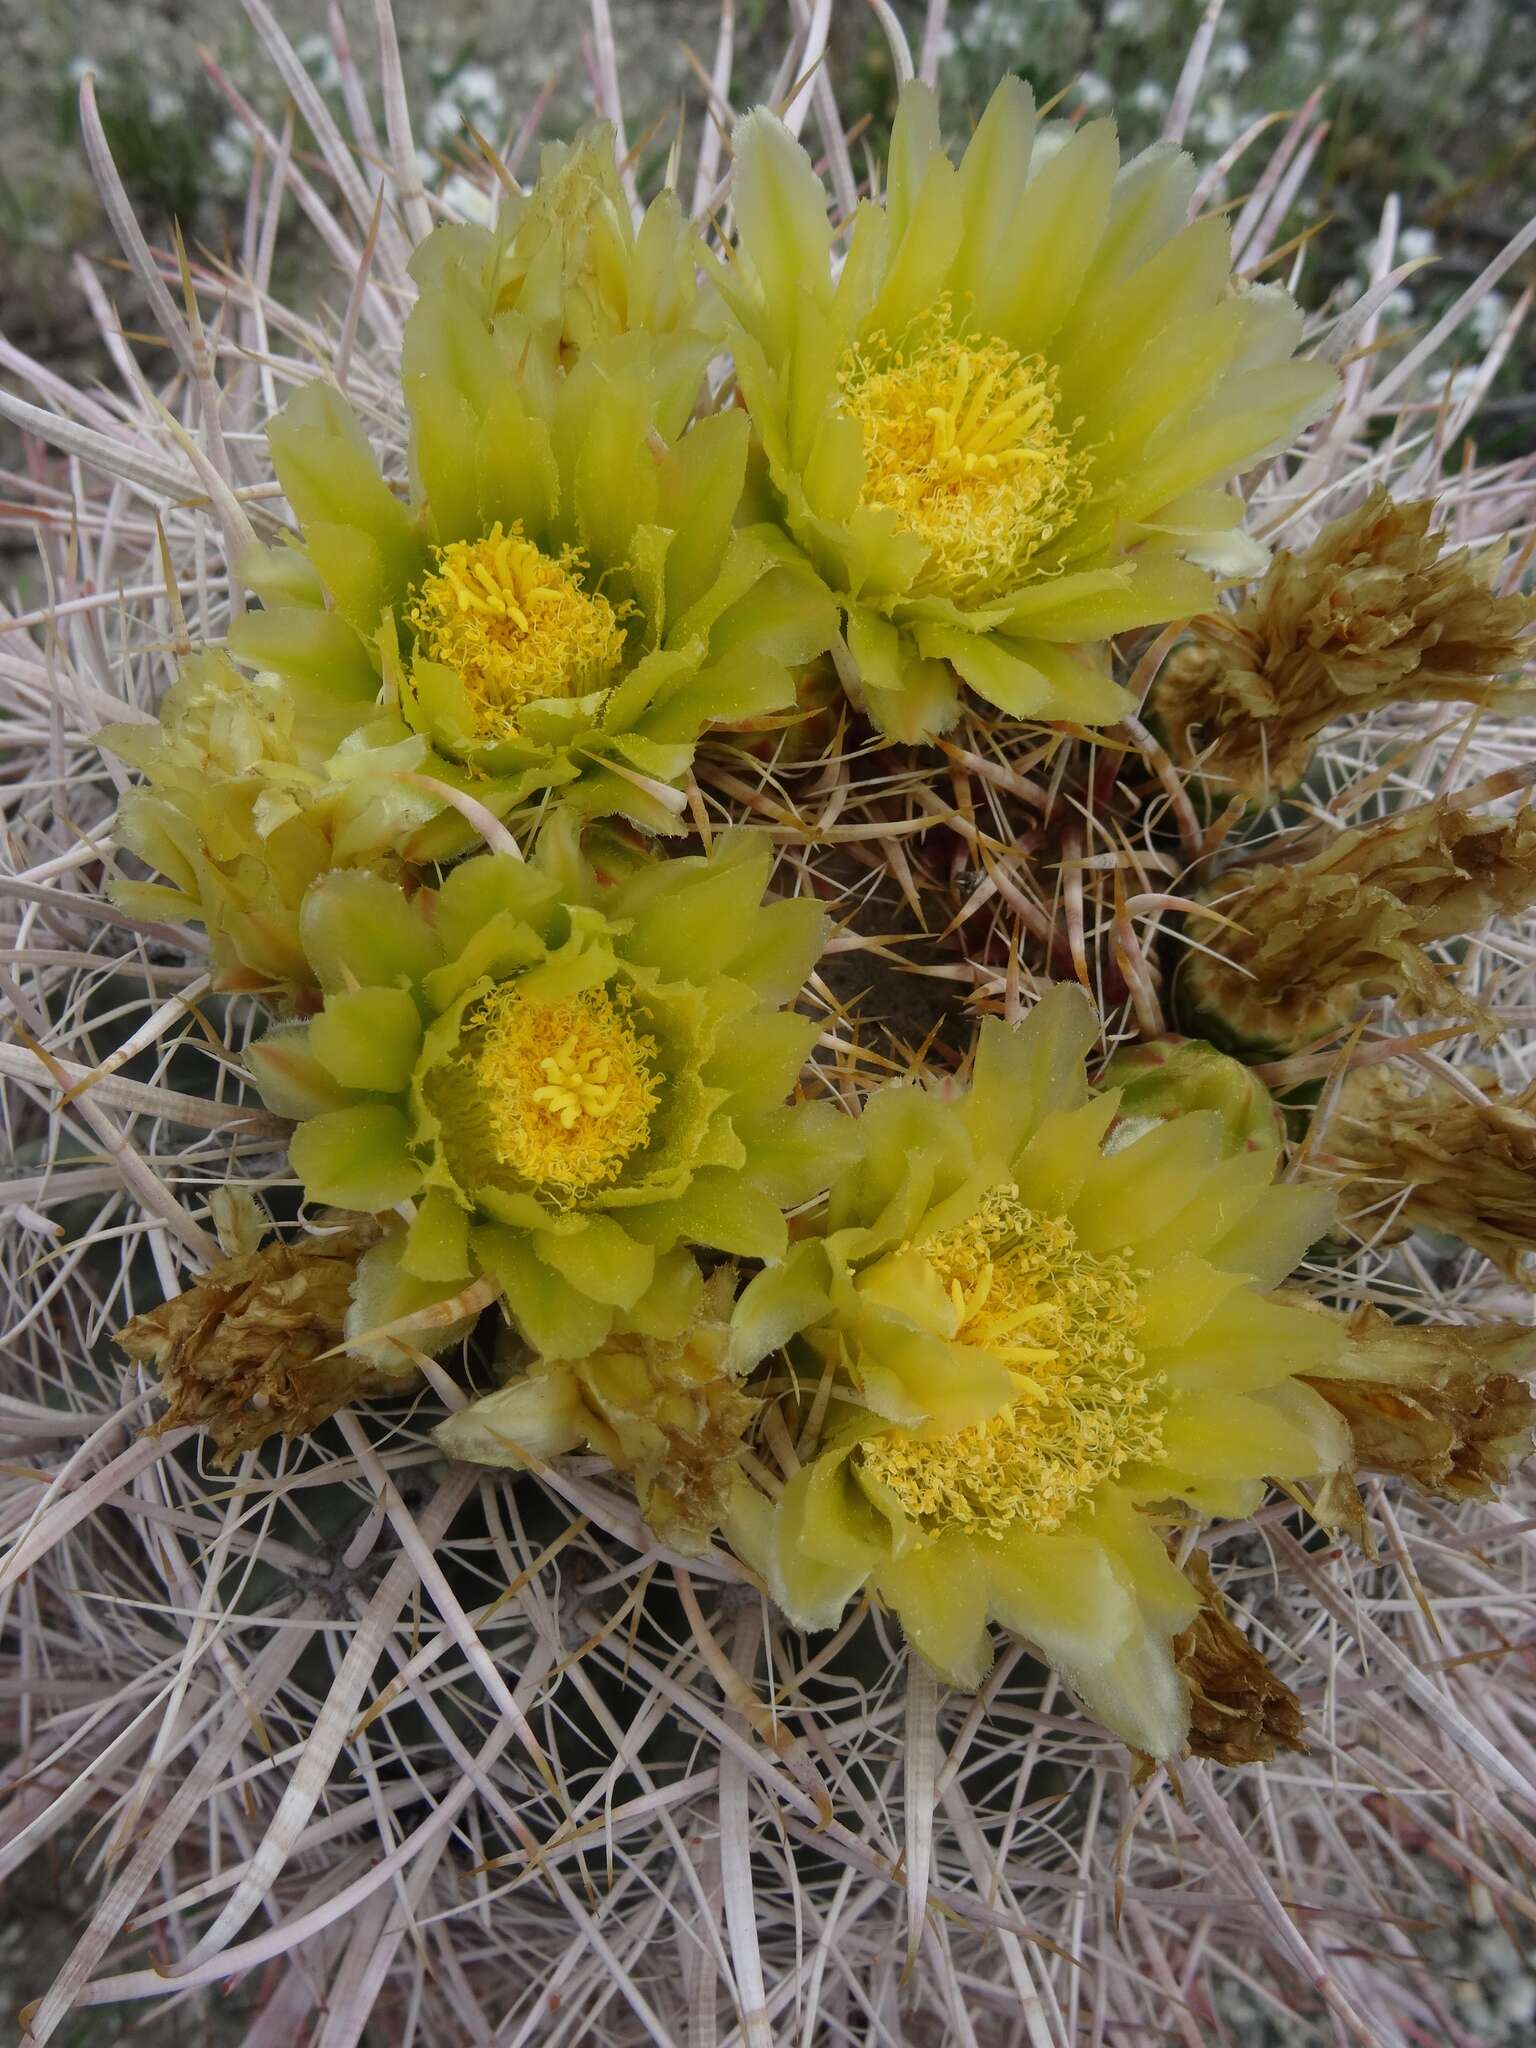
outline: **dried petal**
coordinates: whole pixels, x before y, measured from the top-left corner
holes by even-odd
[[[1174,1658],[1190,1692],[1189,1752],[1194,1756],[1229,1765],[1270,1762],[1279,1748],[1304,1752],[1304,1722],[1298,1697],[1272,1670],[1263,1656],[1228,1618],[1227,1606],[1203,1553],[1196,1549],[1185,1564],[1185,1573],[1200,1595],[1201,1609],[1191,1625],[1173,1640]]]
[[[1220,953],[1191,952],[1181,972],[1179,998],[1190,1027],[1239,1048],[1285,1052],[1335,1032],[1366,997],[1395,994],[1409,1017],[1429,1013],[1455,1016],[1491,1036],[1497,1026],[1423,949],[1438,940],[1478,930],[1493,916],[1518,913],[1536,900],[1536,809],[1511,817],[1488,816],[1440,799],[1316,843],[1303,840],[1288,864],[1266,863],[1232,869],[1208,893],[1237,927],[1223,933]]]
[[[358,1259],[379,1233],[370,1222],[322,1237],[272,1243],[258,1251],[222,1261],[180,1295],[125,1325],[116,1339],[135,1360],[155,1367],[169,1406],[153,1433],[190,1425],[208,1428],[217,1448],[216,1462],[225,1466],[278,1430],[289,1437],[311,1432],[346,1402],[362,1394],[396,1390],[415,1379],[409,1364],[393,1375],[347,1355],[326,1356],[341,1338]]]
[[[1536,1083],[1515,1096],[1504,1096],[1488,1073],[1473,1073],[1485,1101],[1474,1101],[1445,1080],[1376,1067],[1359,1069],[1347,1078],[1328,1128],[1328,1145],[1335,1164],[1346,1177],[1341,1192],[1341,1214],[1361,1235],[1383,1241],[1383,1214],[1394,1210],[1393,1196],[1403,1191],[1387,1243],[1419,1227],[1454,1235],[1485,1254],[1511,1279],[1530,1282],[1531,1252],[1536,1243]]]
[[[1452,1499],[1487,1497],[1530,1451],[1536,1400],[1522,1375],[1536,1367],[1536,1331],[1526,1325],[1502,1322],[1478,1326],[1399,1325],[1377,1310],[1365,1307],[1351,1322],[1349,1347],[1335,1369],[1339,1376],[1311,1382],[1345,1419],[1353,1436],[1356,1467],[1411,1479],[1428,1492]]]
[[[1317,733],[1338,719],[1400,701],[1490,702],[1502,696],[1495,683],[1521,668],[1532,649],[1526,636],[1536,616],[1536,598],[1498,595],[1492,587],[1505,549],[1446,549],[1445,533],[1429,531],[1435,505],[1426,499],[1398,505],[1380,488],[1360,508],[1329,524],[1306,550],[1278,552],[1265,576],[1235,613],[1204,617],[1161,673],[1154,707],[1175,758],[1225,779],[1256,802],[1267,802],[1304,775]]]

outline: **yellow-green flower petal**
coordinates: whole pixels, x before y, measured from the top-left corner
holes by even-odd
[[[416,1000],[406,988],[364,988],[336,990],[310,1028],[309,1045],[316,1059],[337,1082],[350,1089],[391,1094],[406,1089],[422,1044],[421,1016]]]

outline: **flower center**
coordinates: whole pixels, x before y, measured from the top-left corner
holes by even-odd
[[[458,541],[434,550],[435,568],[420,583],[405,613],[423,654],[455,670],[469,695],[482,738],[492,742],[516,735],[520,710],[537,699],[577,697],[602,687],[621,663],[626,645],[622,620],[627,609],[583,588],[586,561],[577,549],[566,547],[556,561],[525,538],[520,520],[505,532],[499,520],[486,537],[474,542]]]
[[[1082,1250],[1069,1223],[1034,1215],[1007,1186],[993,1190],[968,1222],[918,1247],[949,1291],[959,1316],[958,1340],[985,1348],[1015,1370],[1019,1391],[1010,1406],[981,1424],[939,1436],[894,1429],[861,1445],[861,1472],[927,1534],[957,1529],[997,1537],[1013,1525],[1039,1532],[1054,1529],[1097,1488],[1129,1463],[1161,1456],[1164,1401],[1138,1344],[1141,1274],[1123,1253],[1097,1257]]]
[[[474,1073],[488,1126],[489,1143],[499,1162],[523,1178],[567,1198],[613,1183],[631,1155],[646,1143],[658,1097],[655,1041],[635,1027],[628,989],[584,989],[566,1002],[540,1003],[525,1000],[514,983],[493,992],[475,1015]]]
[[[893,344],[880,332],[846,353],[839,374],[844,409],[862,424],[866,472],[861,502],[894,511],[901,527],[927,544],[930,556],[918,586],[953,597],[998,597],[1026,580],[1031,560],[1066,528],[1088,493],[1087,461],[1056,421],[1058,395],[1055,374],[1039,357],[1022,357],[999,339],[959,338],[951,332],[951,311],[945,304]]]

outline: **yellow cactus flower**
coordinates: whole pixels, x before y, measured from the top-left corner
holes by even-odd
[[[1329,1223],[1331,1204],[1322,1192],[1274,1183],[1274,1149],[1238,1144],[1217,1109],[1114,1127],[1119,1093],[1090,1090],[1082,1064],[1099,1024],[1080,992],[1056,989],[1019,1029],[984,1024],[969,1089],[954,1094],[901,1083],[877,1092],[861,1115],[859,1150],[785,1264],[751,1281],[736,1309],[737,1348],[749,1360],[786,1345],[800,1456],[776,1501],[742,1483],[726,1529],[797,1625],[829,1627],[861,1587],[898,1614],[911,1644],[954,1684],[976,1685],[990,1666],[989,1618],[1033,1641],[1104,1724],[1153,1757],[1176,1755],[1189,1731],[1189,1702],[1171,1645],[1200,1605],[1158,1534],[1158,1514],[1176,1501],[1206,1516],[1246,1516],[1262,1499],[1266,1479],[1322,1475],[1343,1463],[1349,1440],[1336,1414],[1298,1375],[1326,1372],[1343,1339],[1333,1322],[1270,1294]]]
[[[289,1159],[310,1201],[377,1214],[407,1206],[409,1227],[393,1229],[362,1261],[347,1336],[361,1356],[389,1355],[372,1339],[399,1319],[489,1279],[526,1343],[543,1359],[585,1358],[617,1329],[670,1338],[684,1325],[697,1277],[687,1245],[774,1261],[787,1247],[785,1212],[823,1189],[851,1122],[828,1103],[786,1104],[818,1027],[788,1010],[826,937],[826,914],[808,898],[762,903],[772,855],[764,834],[722,834],[706,856],[638,862],[620,845],[583,848],[568,817],[548,821],[530,861],[490,854],[456,865],[438,889],[406,894],[372,874],[327,874],[305,898],[300,933],[324,998],[311,1021],[279,1023],[251,1047],[247,1061],[271,1110],[296,1119]],[[415,1342],[439,1348],[456,1334],[450,1323]]]
[[[1113,124],[1098,120],[1074,135],[1037,127],[1028,88],[1012,77],[996,90],[958,169],[940,149],[935,96],[922,84],[904,88],[892,138],[886,198],[858,207],[842,264],[835,265],[826,194],[803,150],[774,115],[758,109],[738,126],[733,196],[739,242],[713,270],[733,317],[737,378],[762,444],[776,510],[843,607],[848,676],[876,724],[902,739],[930,738],[958,716],[961,685],[1016,717],[1104,724],[1128,707],[1097,645],[1115,634],[1210,609],[1214,572],[1253,574],[1264,552],[1240,534],[1241,502],[1218,487],[1290,438],[1326,405],[1336,380],[1325,364],[1294,360],[1301,316],[1285,293],[1233,280],[1226,223],[1215,215],[1188,224],[1195,175],[1189,159],[1161,145],[1121,167]]]
[[[569,369],[586,352],[617,335],[642,332],[658,345],[682,420],[693,406],[702,365],[719,345],[723,317],[714,296],[700,287],[694,232],[671,189],[657,195],[637,228],[617,172],[613,129],[600,123],[570,143],[550,143],[542,151],[538,178],[529,192],[506,197],[491,229],[458,223],[430,234],[412,259],[412,275],[427,294],[438,288],[450,271],[461,270],[477,285],[486,317],[504,339],[510,359],[523,363],[534,352],[552,368]]]
[[[677,830],[680,785],[703,730],[794,703],[793,666],[826,650],[836,615],[816,580],[774,526],[737,527],[748,453],[748,425],[738,412],[690,419],[704,361],[699,347],[680,381],[676,360],[641,332],[596,339],[562,372],[484,309],[485,288],[476,267],[442,256],[407,325],[404,363],[414,485],[408,504],[383,479],[357,417],[337,390],[315,384],[298,393],[269,428],[273,459],[317,581],[312,598],[294,601],[289,557],[253,557],[244,568],[268,606],[233,623],[228,644],[237,659],[279,675],[307,710],[332,687],[321,655],[347,629],[372,680],[347,741],[363,753],[423,741],[423,773],[501,817],[548,794],[584,815],[623,815],[653,831]],[[412,860],[439,859],[467,850],[471,828],[445,800],[401,850]]]
[[[258,991],[283,1004],[302,1004],[313,980],[299,935],[299,908],[316,877],[338,867],[365,867],[390,879],[409,880],[414,869],[401,850],[442,808],[407,779],[426,765],[427,742],[407,733],[395,744],[363,749],[349,742],[359,714],[347,704],[346,647],[330,674],[327,697],[304,698],[271,674],[248,678],[220,651],[190,656],[162,703],[158,722],[117,725],[100,733],[100,742],[147,777],[119,800],[116,834],[119,847],[142,860],[160,879],[114,878],[111,895],[123,910],[152,920],[205,925],[219,991]],[[335,638],[333,615],[317,614],[318,630]],[[362,688],[371,693],[377,683],[364,662]]]
[[[154,726],[114,728],[103,738],[147,777],[125,804],[123,842],[165,880],[122,883],[120,900],[137,914],[205,922],[222,986],[267,988],[301,1005],[307,995],[298,910],[311,883],[338,865],[396,876],[467,853],[479,842],[456,798],[498,819],[556,802],[585,816],[621,815],[656,833],[678,830],[682,785],[702,732],[795,704],[797,666],[826,653],[837,613],[821,584],[775,524],[739,525],[750,430],[740,411],[707,412],[703,370],[718,344],[720,307],[698,288],[690,231],[667,194],[633,227],[602,137],[553,153],[532,196],[510,203],[497,230],[444,226],[425,240],[412,265],[422,291],[406,323],[402,368],[410,435],[408,485],[388,481],[356,411],[333,385],[305,385],[267,427],[274,468],[297,524],[296,545],[248,551],[238,570],[261,603],[230,621],[227,654],[195,654]]]

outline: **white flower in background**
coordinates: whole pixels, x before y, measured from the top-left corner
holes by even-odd
[[[230,121],[211,138],[207,146],[209,157],[225,184],[233,186],[249,178],[253,157],[252,141],[249,130],[240,121]]]
[[[1095,108],[1107,105],[1113,100],[1113,90],[1108,80],[1096,72],[1086,69],[1077,80],[1077,95],[1088,108]]]
[[[1473,308],[1468,318],[1468,324],[1478,346],[1485,350],[1490,347],[1509,317],[1509,303],[1503,293],[1493,289]]]
[[[468,122],[490,140],[498,140],[507,120],[507,101],[494,71],[480,63],[466,63],[443,81],[422,122],[422,133],[428,148],[441,151],[458,137]]]
[[[1220,44],[1213,50],[1210,69],[1213,76],[1235,81],[1245,76],[1253,62],[1252,55],[1247,45],[1238,38]]]
[[[316,32],[301,39],[296,45],[296,53],[306,70],[323,93],[340,92],[342,77],[334,46],[329,36]]]
[[[1239,112],[1230,95],[1219,91],[1210,94],[1205,101],[1200,126],[1205,144],[1212,149],[1222,149],[1236,137],[1241,126]]]
[[[493,226],[497,215],[497,197],[490,189],[464,173],[455,171],[449,176],[442,186],[440,196],[447,207],[459,218],[478,226],[489,228]]]

